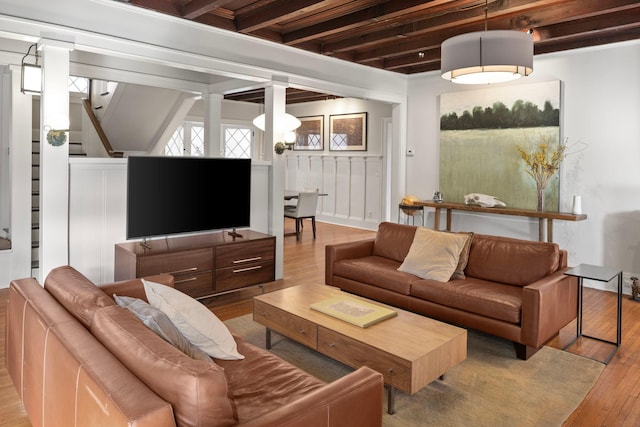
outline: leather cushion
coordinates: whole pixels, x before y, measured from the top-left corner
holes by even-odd
[[[114,301],[98,287],[82,274],[70,266],[64,266],[53,269],[48,275],[44,284],[44,288],[77,319],[88,329],[92,321],[95,311],[100,308],[115,305]]]
[[[372,255],[385,258],[402,263],[407,255],[412,244],[417,227],[386,222],[382,222],[379,226],[376,236]]]
[[[411,295],[424,300],[450,307],[515,324],[519,324],[521,320],[522,296],[523,291],[521,287],[495,283],[468,277],[464,280],[454,280],[445,283],[432,280],[422,280],[413,284],[411,288]]]
[[[465,272],[467,276],[490,281],[520,286],[526,286],[556,271],[559,265],[559,247],[555,243],[535,242],[509,238],[476,234],[472,241],[469,256],[469,260]]]
[[[392,291],[404,295],[409,295],[411,283],[421,279],[414,275],[396,270],[400,267],[400,262],[386,258],[377,256],[370,256],[368,257],[356,258],[339,261],[334,264],[334,276],[338,276],[342,277]]]
[[[271,412],[323,387],[325,383],[265,350],[261,349],[235,337],[238,345],[238,350],[245,355],[245,359],[236,361],[220,360],[215,360],[225,371],[232,394],[232,398],[238,411],[238,418],[241,423]]]
[[[228,426],[236,424],[235,408],[231,401],[224,370],[215,363],[192,359],[165,341],[141,323],[129,310],[113,305],[96,311],[91,327],[91,333],[133,373],[157,394],[172,405],[178,426]]]

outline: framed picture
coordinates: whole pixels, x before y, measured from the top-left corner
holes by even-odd
[[[463,203],[464,195],[475,192],[494,196],[514,208],[535,210],[537,206],[537,193],[536,184],[518,150],[519,146],[529,151],[538,146],[540,141],[550,141],[549,151],[556,150],[562,134],[560,127],[561,107],[561,81],[554,81],[525,84],[509,87],[495,87],[440,94],[440,166],[439,189],[447,201]],[[560,177],[557,171],[549,181],[543,197],[546,211],[559,211]]]
[[[335,115],[330,115],[330,142],[329,149],[332,151],[367,151],[367,112],[360,113]]]
[[[294,147],[293,145],[294,150],[299,150],[324,151],[324,116],[322,115],[317,116],[297,117],[301,122],[301,126],[295,130],[296,137]]]

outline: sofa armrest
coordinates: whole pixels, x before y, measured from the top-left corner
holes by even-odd
[[[382,426],[383,379],[381,374],[367,367],[363,367],[295,401],[289,403],[267,414],[262,415],[238,425],[244,427],[272,426],[289,427],[306,425],[334,427],[348,427],[357,426],[378,427]]]
[[[522,309],[522,338],[523,344],[537,348],[545,343],[563,327],[577,316],[577,277],[565,276],[566,267],[523,288]]]
[[[147,301],[146,295],[141,277],[139,278],[122,281],[99,285],[97,286],[112,298],[113,294],[137,298]],[[165,285],[170,287],[174,287],[174,278],[172,275],[164,274],[150,276],[143,278],[146,280]]]
[[[362,258],[360,257],[372,256],[375,239],[367,239],[367,240],[331,245],[327,245],[325,248],[325,283],[332,286],[333,268],[335,262],[345,259]]]

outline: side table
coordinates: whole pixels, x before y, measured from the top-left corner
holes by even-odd
[[[611,268],[586,264],[581,264],[572,268],[563,273],[566,275],[578,277],[578,295],[577,318],[577,325],[576,338],[564,347],[565,350],[574,343],[581,336],[614,345],[616,346],[603,363],[607,364],[621,345],[621,340],[622,332],[621,328],[622,324],[622,289],[623,287],[622,270]],[[617,294],[616,340],[615,342],[596,337],[585,335],[582,332],[583,287],[583,279],[589,279],[608,283],[616,277],[618,281]]]
[[[415,226],[415,220],[416,216],[420,216],[420,221],[419,225],[424,227],[424,210],[423,206],[407,205],[399,204],[398,217],[398,223],[402,223],[402,213],[405,217],[404,224],[409,224],[409,219],[411,219],[411,224]]]

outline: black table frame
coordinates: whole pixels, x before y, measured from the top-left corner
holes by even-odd
[[[564,347],[565,350],[577,341],[578,338],[583,337],[597,340],[606,343],[616,346],[603,363],[607,365],[620,346],[622,338],[622,306],[623,284],[623,270],[585,264],[581,264],[564,272],[565,275],[574,276],[578,278],[578,294],[577,315],[576,338]],[[583,279],[589,279],[608,283],[616,277],[618,278],[617,289],[617,301],[616,342],[597,337],[586,335],[582,333],[583,306]]]
[[[420,226],[424,226],[425,218],[424,207],[420,205],[421,206],[413,205],[407,205],[399,204],[398,211],[398,223],[402,223],[401,220],[402,213],[406,214],[405,215],[405,220],[404,224],[409,225],[409,218],[411,218],[411,224],[415,226],[415,216],[419,213],[421,217],[421,222]],[[413,215],[407,214],[408,210],[415,213]]]

